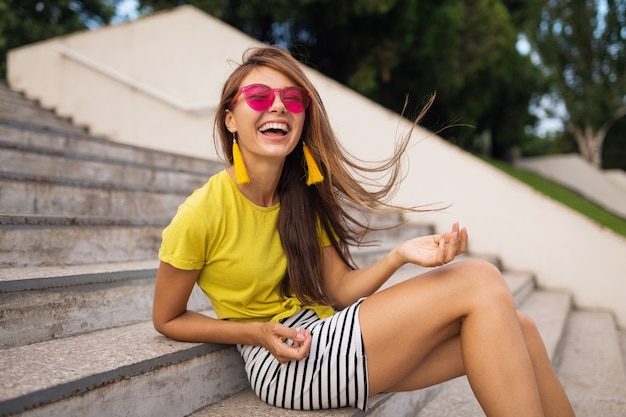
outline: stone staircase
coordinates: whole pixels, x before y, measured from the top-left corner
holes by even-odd
[[[155,333],[150,321],[152,295],[161,231],[186,196],[224,166],[218,163],[173,155],[119,144],[91,135],[0,84],[0,416],[277,416],[483,416],[464,377],[424,390],[385,396],[367,414],[351,408],[306,413],[284,410],[265,405],[250,392],[239,354],[232,346],[175,342]],[[538,289],[531,274],[504,272],[520,307],[536,320],[579,416],[626,416],[626,382],[623,351],[626,333],[617,330],[610,313],[574,310],[568,293]],[[383,235],[381,248],[356,251],[354,256],[361,265],[369,264],[397,240],[431,231],[428,227],[410,225]],[[188,308],[212,314],[209,302],[195,289]],[[420,267],[405,266],[388,282],[388,286],[423,271]]]

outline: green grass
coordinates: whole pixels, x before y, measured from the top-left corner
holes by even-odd
[[[485,158],[482,159],[547,196],[565,205],[618,234],[626,237],[626,219],[620,217],[587,200],[579,194],[561,185],[534,173],[518,168],[514,167],[507,163]]]

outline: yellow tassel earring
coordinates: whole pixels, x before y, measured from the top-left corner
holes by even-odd
[[[235,170],[236,182],[239,184],[245,184],[251,182],[244,162],[240,151],[235,132],[233,135],[233,144],[232,151],[233,163]]]
[[[307,185],[310,185],[323,182],[324,178],[321,172],[312,155],[310,150],[307,145],[303,141],[303,150],[306,163],[307,167]]]

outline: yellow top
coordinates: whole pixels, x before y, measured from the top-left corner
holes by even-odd
[[[182,270],[201,270],[197,283],[210,300],[218,318],[239,321],[278,321],[288,317],[305,308],[312,308],[321,319],[331,316],[335,311],[330,307],[322,305],[304,306],[296,297],[282,298],[280,294],[280,284],[286,272],[287,260],[281,244],[277,223],[280,206],[266,207],[257,206],[243,195],[225,170],[210,178],[206,184],[192,193],[179,208],[175,216],[163,232],[159,257],[162,261]],[[322,245],[327,246],[331,244],[326,234],[320,231]]]

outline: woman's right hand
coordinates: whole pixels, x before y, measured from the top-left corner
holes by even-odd
[[[267,322],[262,324],[262,345],[282,364],[286,363],[292,360],[302,360],[308,356],[311,345],[311,334],[309,330],[305,329],[301,329],[291,328],[279,323],[271,322]]]

